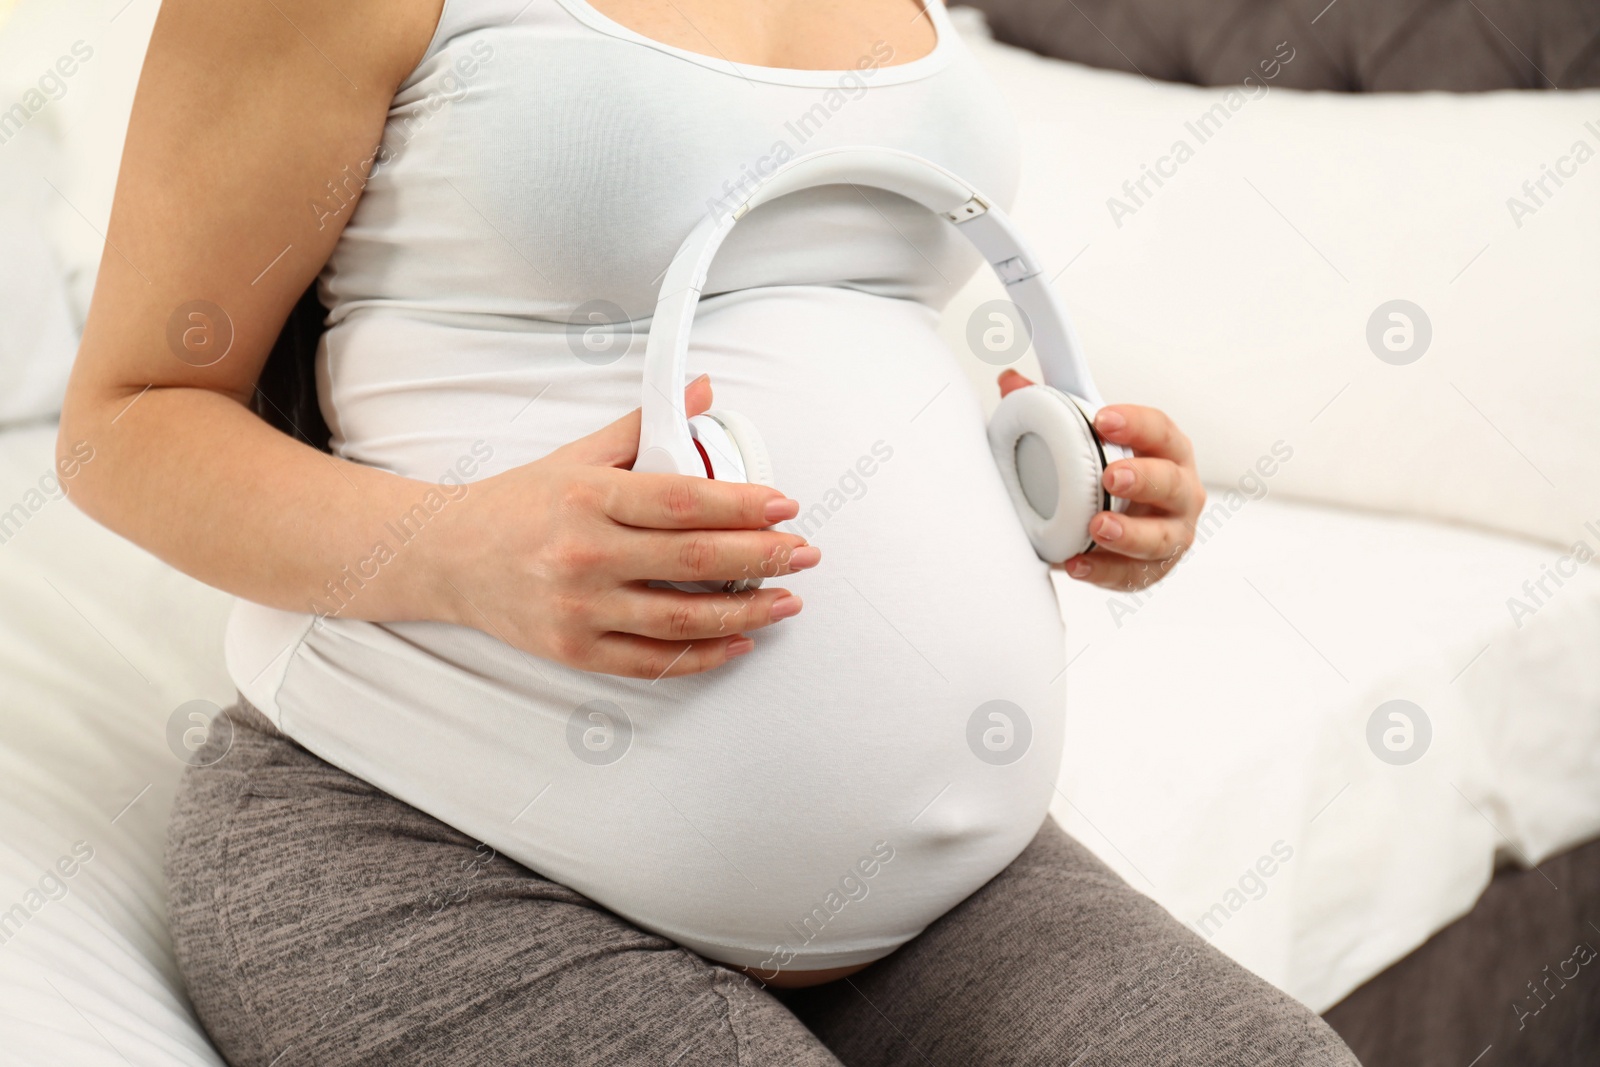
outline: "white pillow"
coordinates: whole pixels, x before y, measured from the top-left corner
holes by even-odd
[[[34,146],[19,139],[0,148],[0,153],[14,152],[17,165],[0,169],[0,247],[6,250],[0,261],[0,344],[0,425],[51,417],[58,413],[77,345],[77,332],[71,318],[63,273],[47,233],[40,221],[50,206],[44,197],[53,195],[47,186],[27,173],[27,162],[40,158]]]
[[[28,112],[27,122],[0,147],[0,169],[15,166],[12,150],[27,141],[42,150],[43,158],[27,167],[29,180],[48,197],[42,217],[44,228],[65,276],[74,323],[81,331],[102,250],[134,94],[159,3],[137,3],[111,8],[97,0],[20,0],[0,33],[0,109],[22,103]],[[54,192],[41,179],[55,186]]]
[[[1283,439],[1295,458],[1274,476],[1276,490],[1313,500],[1459,521],[1569,545],[1600,512],[1600,169],[1600,91],[1363,95],[1192,87],[1088,68],[994,43],[974,11],[962,10],[957,25],[1011,101],[1024,135],[1024,174],[1014,213],[1074,315],[1102,390],[1111,399],[1164,407],[1197,442],[1202,473],[1209,483],[1234,483]],[[1431,342],[1407,365],[1384,362],[1368,344],[1369,320],[1394,299],[1420,305],[1431,327]],[[968,314],[999,287],[984,271],[946,310],[946,340],[962,352]],[[1536,203],[1524,188],[1547,166],[1572,172],[1559,189],[1548,177]],[[992,396],[995,368],[972,361],[972,370]],[[1284,52],[1304,60],[1308,41],[1289,41]],[[1136,188],[1149,166],[1170,173]],[[1402,325],[1384,318],[1376,333]]]
[[[159,4],[135,4],[123,9],[109,23],[104,6],[83,0],[27,0],[16,6],[0,1],[0,198],[0,316],[6,327],[0,337],[0,425],[54,417],[59,410],[99,266],[134,89]]]

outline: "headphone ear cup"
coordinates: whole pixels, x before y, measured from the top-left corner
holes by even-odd
[[[772,464],[759,432],[752,421],[738,412],[727,410],[712,410],[689,420],[697,441],[709,461],[718,480],[771,486],[773,482]],[[686,591],[738,593],[761,587],[763,579],[760,575],[721,582],[668,583]]]
[[[990,421],[988,435],[994,458],[1024,528],[1038,556],[1051,563],[1061,562],[1094,546],[1087,527],[1094,516],[1106,508],[1107,498],[1101,482],[1106,464],[1098,440],[1082,408],[1065,393],[1043,384],[1015,390],[1002,399]]]
[[[744,471],[744,481],[755,484],[772,486],[774,478],[772,464],[761,437],[752,420],[735,411],[725,410],[712,410],[699,417],[708,418],[720,426],[739,453],[739,461]]]

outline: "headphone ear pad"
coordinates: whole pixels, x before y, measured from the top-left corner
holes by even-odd
[[[729,482],[740,482],[740,472],[732,467],[735,462],[742,468],[744,483],[771,486],[774,480],[772,464],[759,432],[751,420],[737,412],[726,410],[712,410],[689,420],[699,446],[711,464],[717,479]],[[761,575],[722,582],[670,582],[666,584],[691,592],[738,593],[762,586]],[[736,459],[729,452],[737,452]]]
[[[1105,508],[1106,496],[1101,483],[1106,461],[1085,412],[1067,394],[1043,384],[1016,389],[1001,400],[990,421],[988,435],[993,455],[1028,538],[1041,559],[1057,564],[1094,546],[1087,527],[1094,516]]]
[[[720,425],[739,452],[741,461],[745,471],[745,482],[773,486],[774,476],[771,461],[760,434],[752,420],[735,411],[725,410],[710,410],[704,415]]]

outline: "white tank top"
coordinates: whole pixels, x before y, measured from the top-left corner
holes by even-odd
[[[345,569],[303,614],[238,603],[227,634],[229,669],[244,695],[310,751],[648,928],[719,961],[754,966],[825,969],[884,957],[1007,866],[1046,817],[1062,745],[1065,656],[1062,624],[1046,567],[1030,550],[988,451],[981,405],[936,329],[941,308],[981,262],[947,223],[893,194],[839,185],[795,194],[756,210],[734,230],[712,267],[692,336],[690,373],[711,372],[719,403],[752,417],[772,453],[777,486],[803,505],[791,528],[824,549],[821,567],[782,581],[806,600],[802,615],[757,632],[754,652],[706,674],[651,682],[583,672],[523,654],[482,631],[438,623],[371,624],[336,614],[469,482],[536,459],[638,406],[645,339],[662,272],[701,214],[789,156],[824,146],[873,143],[915,152],[962,175],[1009,207],[1019,178],[1019,146],[1012,116],[935,0],[928,5],[938,42],[930,55],[900,64],[882,44],[850,72],[751,67],[665,45],[620,26],[580,0],[448,0],[427,55],[395,95],[379,161],[319,282],[329,321],[318,363],[321,402],[339,457],[447,486],[446,491],[374,532],[374,551]],[[349,210],[336,185],[310,210],[321,219]],[[634,332],[572,328],[623,316]]]

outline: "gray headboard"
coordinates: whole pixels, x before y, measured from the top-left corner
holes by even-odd
[[[1151,78],[1208,85],[1236,84],[1285,39],[1298,50],[1296,62],[1283,68],[1281,85],[1292,88],[1349,91],[1485,90],[1517,88],[1580,88],[1600,86],[1600,0],[1314,0],[953,0],[985,11],[996,39],[1047,55],[1098,67],[1142,73]]]

